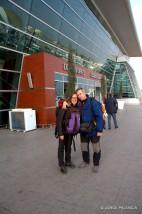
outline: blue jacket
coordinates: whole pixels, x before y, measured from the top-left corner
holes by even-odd
[[[96,128],[92,130],[89,134],[85,134],[85,135],[90,136],[95,136],[96,134],[96,132],[102,132],[103,130],[103,116],[102,112],[101,105],[98,101],[93,98],[94,99],[90,98],[87,98],[84,102],[82,107],[81,110],[81,123],[86,122],[90,123],[91,122],[96,121]]]

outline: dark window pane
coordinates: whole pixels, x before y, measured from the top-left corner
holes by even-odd
[[[22,55],[18,53],[15,53],[11,51],[0,49],[0,68],[11,70],[20,71],[21,67]]]
[[[0,90],[17,90],[18,88],[19,75],[18,73],[3,71],[0,70]]]
[[[0,92],[0,109],[10,109],[15,108],[16,101],[16,97],[17,93],[15,92]]]
[[[8,111],[0,111],[0,127],[4,127],[8,125],[10,123],[8,121],[9,115]]]

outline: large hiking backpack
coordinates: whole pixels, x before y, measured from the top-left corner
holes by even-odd
[[[80,129],[80,114],[79,110],[75,108],[71,108],[67,113],[65,117],[65,129],[67,134],[72,134],[74,135],[78,133]]]

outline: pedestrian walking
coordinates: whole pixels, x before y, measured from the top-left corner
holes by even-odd
[[[117,128],[118,128],[117,120],[116,116],[118,108],[118,103],[115,97],[110,93],[110,95],[109,93],[105,102],[106,111],[108,115],[108,129],[111,129],[111,116],[113,119],[114,127]]]
[[[74,94],[66,101],[64,101],[63,106],[61,109],[60,108],[58,113],[57,120],[57,131],[59,140],[58,151],[58,162],[60,169],[61,172],[63,173],[67,173],[67,167],[74,168],[75,166],[72,161],[71,158],[71,147],[73,139],[74,134],[77,134],[78,130],[79,132],[80,124],[80,115],[79,110],[77,106],[77,96],[78,95]]]
[[[93,172],[98,172],[100,161],[101,156],[100,137],[102,136],[103,126],[103,116],[101,106],[99,102],[94,98],[93,99],[87,96],[86,95],[85,90],[82,88],[78,88],[76,91],[77,96],[80,101],[81,105],[80,107],[81,115],[80,133],[81,145],[82,157],[83,161],[80,165],[79,167],[82,168],[88,166],[90,162],[90,156],[89,147],[89,143],[92,142],[93,152],[93,169],[92,167]]]

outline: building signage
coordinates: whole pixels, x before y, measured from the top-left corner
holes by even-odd
[[[90,77],[95,78],[96,78],[96,74],[95,73],[91,73],[90,76]]]
[[[76,73],[81,75],[85,75],[85,71],[80,68],[76,68],[75,66],[75,69]],[[68,64],[65,64],[64,62],[64,70],[67,71],[68,71]]]
[[[92,72],[91,74],[90,72],[90,77],[96,79],[101,79],[101,74],[96,73]]]

